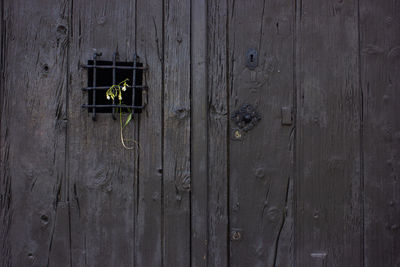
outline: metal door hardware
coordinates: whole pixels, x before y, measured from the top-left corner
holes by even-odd
[[[246,132],[254,128],[254,127],[261,119],[261,117],[252,105],[248,104],[244,104],[237,110],[233,113],[231,117],[234,122],[238,127],[242,131]]]
[[[88,69],[88,86],[81,89],[84,91],[88,91],[88,103],[81,106],[88,109],[90,113],[91,111],[93,120],[96,120],[96,113],[112,113],[112,117],[116,119],[115,113],[118,109],[127,110],[131,110],[136,113],[140,113],[145,106],[145,95],[148,87],[144,85],[144,72],[148,68],[141,63],[140,64],[139,57],[134,53],[132,62],[118,62],[117,57],[118,55],[116,51],[113,55],[112,61],[99,60],[99,57],[101,57],[102,53],[95,53],[93,56],[93,60],[89,60],[88,64],[81,66]],[[121,100],[123,97],[123,102],[118,102],[114,99],[112,99],[112,103],[106,99],[106,91],[112,86],[118,83],[125,79],[129,80],[129,84],[121,95]]]
[[[258,54],[256,50],[254,49],[249,49],[246,55],[246,63],[247,67],[251,70],[254,70],[258,65]]]

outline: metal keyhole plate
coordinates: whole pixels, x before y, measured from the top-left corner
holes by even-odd
[[[256,50],[254,49],[249,49],[246,55],[246,63],[247,67],[251,70],[254,70],[258,65],[258,54]]]

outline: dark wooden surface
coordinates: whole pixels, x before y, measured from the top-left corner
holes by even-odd
[[[0,266],[317,266],[400,267],[400,116],[400,15],[400,4],[395,1],[332,1],[300,0],[294,1],[174,0],[98,1],[2,0],[0,6],[1,45],[0,50]],[[120,143],[119,122],[112,119],[110,114],[98,114],[95,123],[81,105],[86,102],[86,94],[80,90],[87,82],[87,72],[80,65],[91,59],[95,51],[102,52],[101,59],[110,60],[116,50],[120,61],[131,61],[135,51],[149,68],[144,77],[148,86],[147,107],[124,131],[125,137],[137,139],[141,148],[126,151]],[[245,102],[254,105],[262,117],[257,126],[236,140],[233,133],[236,126],[230,116]],[[246,67],[246,53],[250,48],[258,51],[258,65],[253,71]]]
[[[364,186],[363,199],[364,207],[364,226],[365,266],[400,266],[400,145],[400,75],[400,3],[387,1],[380,2],[370,1],[360,1],[360,25],[361,85],[363,96],[363,139],[362,152],[363,156]]]
[[[160,266],[162,263],[162,224],[163,220],[161,216],[162,212],[163,191],[162,187],[163,183],[163,156],[162,152],[163,136],[163,112],[162,108],[163,90],[163,71],[164,67],[163,60],[163,9],[162,2],[157,0],[145,0],[143,1],[138,1],[136,9],[141,11],[137,13],[137,38],[136,43],[138,56],[139,54],[143,63],[148,66],[150,70],[146,74],[146,82],[150,89],[148,92],[147,107],[141,115],[137,117],[139,120],[139,137],[138,141],[142,147],[140,151],[137,196],[137,215],[135,241],[135,246],[131,253],[136,255],[135,266]]]
[[[80,65],[92,57],[94,52],[102,52],[102,58],[111,60],[114,52],[118,51],[120,61],[132,61],[135,44],[135,5],[130,1],[110,1],[71,1],[69,65],[68,115],[68,165],[70,218],[71,254],[72,265],[79,266],[130,266],[134,264],[136,212],[138,203],[137,198],[137,150],[126,150],[121,147],[119,131],[119,121],[112,119],[110,114],[98,114],[95,122],[91,119],[91,115],[86,110],[78,107],[86,102],[86,95],[78,90],[86,85],[86,72]],[[125,131],[125,138],[137,138],[136,132],[138,128],[136,117],[133,123],[129,125]],[[116,251],[116,253],[104,253],[108,250]]]
[[[304,0],[299,3],[297,17],[296,89],[297,93],[296,178],[295,186],[296,196],[296,222],[295,227],[296,263],[300,266],[359,266],[363,263],[362,252],[362,224],[361,179],[360,138],[361,94],[359,78],[358,35],[358,12],[357,1],[337,1],[332,3],[309,0]]]
[[[192,266],[207,266],[207,246],[208,238],[207,234],[208,224],[207,218],[208,204],[208,193],[207,180],[208,162],[207,158],[208,154],[208,148],[207,143],[208,135],[208,113],[207,109],[208,105],[207,93],[207,63],[206,59],[207,53],[207,21],[207,0],[192,1],[191,8],[191,73],[192,77],[191,82],[191,145],[191,227],[191,260]]]
[[[292,205],[287,202],[291,178],[292,148],[291,141],[292,125],[282,125],[282,107],[292,107],[293,89],[293,15],[294,5],[293,1],[234,1],[230,2],[228,17],[229,83],[229,107],[231,115],[244,104],[252,104],[261,115],[261,121],[251,130],[246,133],[242,132],[239,139],[231,138],[229,146],[229,204],[231,240],[235,232],[239,232],[241,238],[230,242],[230,266],[292,266],[293,251],[286,245],[291,243],[286,237],[291,235],[292,229],[286,225],[291,220],[287,220],[287,210]],[[246,55],[249,49],[255,49],[258,54],[258,67],[251,71],[246,65]],[[229,129],[235,129],[235,123],[231,120]]]

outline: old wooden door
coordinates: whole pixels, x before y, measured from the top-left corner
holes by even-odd
[[[235,0],[31,0],[2,0],[0,7],[1,48],[0,155],[0,266],[15,266],[316,266],[400,266],[400,196],[399,192],[400,160],[399,80],[400,6],[397,1]],[[110,61],[118,51],[118,61],[130,62],[135,52],[148,70],[143,73],[143,82],[147,87],[146,106],[125,129],[125,138],[137,140],[141,148],[126,150],[121,146],[119,122],[106,113],[98,113],[94,122],[91,114],[80,106],[87,103],[88,93],[81,89],[88,86],[89,72],[83,67],[96,53],[102,53],[98,60]]]

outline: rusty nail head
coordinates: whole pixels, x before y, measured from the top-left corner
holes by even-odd
[[[231,238],[233,241],[237,241],[241,239],[242,235],[240,231],[235,230],[231,232]]]

